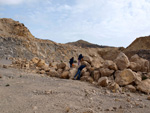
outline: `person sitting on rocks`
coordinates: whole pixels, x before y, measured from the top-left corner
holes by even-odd
[[[80,65],[80,63],[83,59],[83,57],[81,53],[78,58],[78,65]]]
[[[70,68],[73,67],[74,59],[74,57],[72,57],[69,62],[70,64]]]
[[[78,70],[75,76],[74,75],[74,79],[75,81],[77,77],[77,81],[78,80],[80,80],[80,74],[82,70],[82,69],[86,67],[86,65],[81,65],[78,69]],[[78,75],[79,76],[77,76],[77,75]]]

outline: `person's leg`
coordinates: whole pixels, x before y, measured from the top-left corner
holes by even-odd
[[[78,75],[77,80],[80,80],[80,74],[81,72],[80,69]]]
[[[75,80],[76,78],[76,77],[79,73],[80,70],[79,69],[74,77]]]

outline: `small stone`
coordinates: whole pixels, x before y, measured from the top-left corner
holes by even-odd
[[[70,107],[66,107],[65,111],[68,113],[70,111]]]
[[[33,110],[37,110],[38,108],[39,107],[35,106],[34,105]]]
[[[127,102],[131,102],[131,100],[129,99],[127,99]]]
[[[89,109],[83,112],[84,113],[93,113],[95,112],[91,109]]]
[[[52,90],[47,90],[49,91],[45,91],[45,94],[49,95],[47,94],[52,94],[53,93]]]
[[[111,110],[107,108],[106,110],[105,108],[105,111],[109,111]]]
[[[121,100],[116,98],[115,101],[119,101]]]
[[[148,99],[146,100],[150,100],[150,96],[146,98]]]
[[[110,91],[106,90],[105,93],[106,94],[110,94]]]
[[[2,78],[2,75],[0,73],[0,78]]]
[[[5,65],[3,65],[3,68],[9,68]]]
[[[116,108],[118,107],[113,107],[114,110],[118,109]]]
[[[130,94],[126,94],[128,96],[132,96]]]
[[[7,84],[5,86],[7,87],[11,85]]]
[[[120,109],[124,108],[120,105],[119,109]]]
[[[144,108],[144,104],[142,103],[140,104],[139,105],[140,108]]]

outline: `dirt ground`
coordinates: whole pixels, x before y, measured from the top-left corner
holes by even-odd
[[[0,113],[150,113],[150,100],[147,100],[148,95],[140,93],[132,93],[128,92],[124,93],[113,93],[106,89],[101,87],[98,87],[94,85],[89,83],[76,80],[71,80],[48,77],[45,75],[36,74],[27,72],[23,70],[8,68],[1,68],[4,62],[0,61],[1,62],[0,73],[1,78],[0,79]],[[6,63],[9,64],[9,62]]]

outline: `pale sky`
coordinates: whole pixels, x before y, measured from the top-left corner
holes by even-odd
[[[134,41],[138,37],[150,35],[150,0],[0,0],[0,18],[11,18],[15,20],[25,24],[25,25],[35,37],[42,39],[48,39],[54,41],[58,43],[65,43],[80,40],[80,39],[85,40],[89,42],[101,45],[114,46],[119,47],[121,46],[126,47]]]

